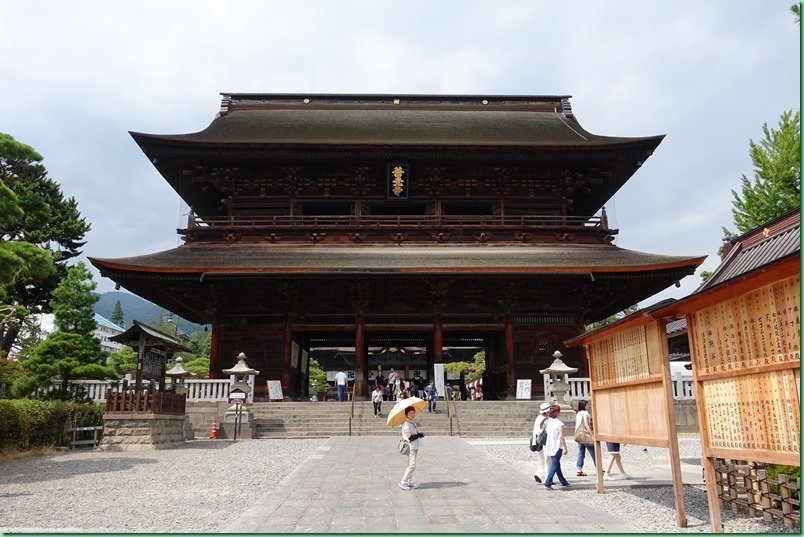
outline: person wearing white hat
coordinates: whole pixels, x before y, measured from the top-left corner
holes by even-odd
[[[546,477],[547,469],[550,466],[552,457],[548,456],[548,451],[543,448],[541,452],[536,452],[537,470],[534,478],[537,483],[542,483]],[[541,433],[543,423],[547,418],[552,405],[548,402],[545,402],[540,405],[540,412],[535,420],[532,435],[531,443],[535,443],[537,436]]]

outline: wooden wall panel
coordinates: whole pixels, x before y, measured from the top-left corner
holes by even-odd
[[[760,288],[740,296],[688,314],[688,331],[694,344],[692,350],[699,380],[725,373],[739,374],[751,369],[790,365],[794,366],[800,362],[800,279],[798,275]]]
[[[698,387],[698,403],[702,429],[706,431],[704,449],[705,456],[798,465],[800,450],[800,395],[798,381],[800,370],[800,277],[796,275],[760,287],[738,296],[687,314],[694,377]]]
[[[588,348],[590,355],[590,366],[594,371],[593,377],[594,387],[603,387],[610,385],[649,379],[650,374],[646,343],[646,334],[644,325],[614,334],[610,337],[591,343]]]
[[[661,447],[669,447],[669,433],[665,410],[666,406],[664,388],[661,381],[594,391],[593,407],[595,412],[595,434],[598,441],[614,441]]]

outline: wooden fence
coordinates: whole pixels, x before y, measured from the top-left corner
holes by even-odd
[[[769,479],[766,464],[743,461],[734,461],[727,459],[715,459],[714,463],[717,489],[721,509],[730,508],[735,514],[741,510],[747,511],[750,516],[762,516],[765,520],[781,519],[786,527],[800,527],[800,478],[792,481],[786,474],[779,474],[777,479]]]
[[[133,413],[144,413],[181,415],[185,414],[185,396],[166,392],[143,392],[127,391],[119,392],[107,389],[105,412],[110,413],[118,412]]]

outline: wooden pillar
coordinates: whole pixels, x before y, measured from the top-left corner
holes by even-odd
[[[709,421],[703,396],[704,392],[703,382],[697,378],[697,365],[702,358],[697,355],[697,346],[695,326],[692,315],[688,314],[686,316],[689,345],[695,383],[696,405],[702,449],[701,463],[704,471],[711,528],[712,533],[724,533],[725,529],[722,521],[720,501],[718,493],[717,477],[713,457],[708,453],[710,445],[708,422]]]
[[[210,345],[210,354],[209,377],[212,379],[220,378],[219,369],[219,331],[217,323],[212,324],[212,331]]]
[[[355,351],[354,355],[355,363],[355,397],[363,397],[368,396],[367,385],[367,375],[365,353],[364,316],[359,312],[356,316],[355,333]]]
[[[443,338],[441,318],[440,315],[436,315],[433,328],[433,359],[434,363],[441,363],[443,360]]]
[[[282,362],[283,366],[281,376],[281,383],[284,397],[288,398],[290,395],[291,369],[292,341],[292,325],[290,315],[285,316],[284,330],[283,351]]]
[[[144,363],[144,358],[146,341],[144,332],[140,328],[140,332],[138,346],[138,359],[136,375],[135,382],[135,391],[140,392],[142,388],[142,375]]]
[[[505,338],[506,360],[506,374],[507,398],[514,399],[516,395],[516,384],[514,358],[513,324],[513,318],[511,315],[507,315],[505,319]]]
[[[676,417],[670,369],[666,325],[668,321],[661,319],[654,322],[655,327],[649,325],[645,335],[653,340],[652,345],[649,340],[647,346],[648,352],[654,351],[660,356],[662,367],[662,376],[666,407],[668,430],[668,440],[670,455],[671,470],[675,500],[676,514],[676,520],[678,527],[687,527],[688,523],[685,512],[683,484],[680,465],[680,457],[678,445]]]

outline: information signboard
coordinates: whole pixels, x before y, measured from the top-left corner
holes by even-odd
[[[516,399],[524,399],[529,400],[531,399],[532,381],[531,379],[517,379]]]
[[[277,380],[268,380],[267,385],[269,400],[273,401],[276,400],[283,401],[283,394],[282,389],[281,382]]]

